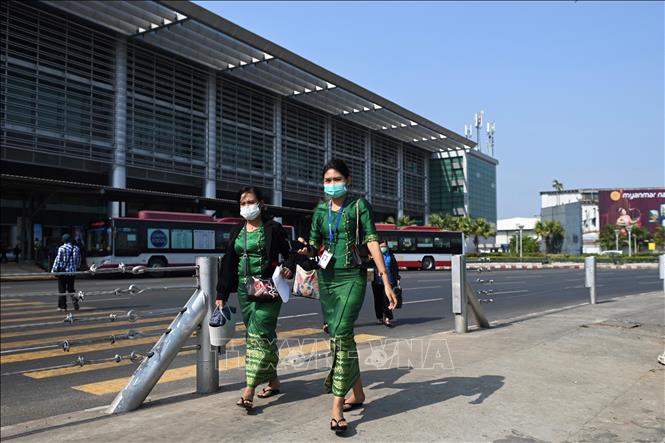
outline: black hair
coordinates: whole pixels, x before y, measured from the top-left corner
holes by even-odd
[[[238,190],[236,199],[239,204],[243,194],[248,193],[253,193],[256,197],[258,202],[261,203],[261,202],[265,203],[265,200],[262,189],[252,186],[243,186]],[[264,203],[261,207],[261,217],[264,222],[268,220],[273,218],[273,215],[269,213]]]
[[[350,174],[349,169],[345,162],[340,159],[333,158],[324,165],[322,172],[322,178],[328,170],[333,169],[339,172],[343,175],[345,179],[349,179],[348,178]]]
[[[248,193],[253,193],[256,197],[259,202],[264,201],[265,201],[263,194],[263,193],[260,189],[253,186],[243,186],[238,190],[236,198],[236,199],[239,204],[243,194]]]

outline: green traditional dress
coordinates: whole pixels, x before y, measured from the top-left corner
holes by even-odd
[[[274,302],[257,302],[247,300],[245,269],[245,261],[248,261],[248,275],[259,277],[262,269],[268,262],[265,240],[264,228],[262,226],[256,230],[248,233],[243,227],[234,243],[235,251],[240,258],[238,270],[239,279],[238,290],[238,298],[246,330],[246,385],[253,388],[262,383],[269,381],[277,376],[276,368],[279,360],[276,332],[277,320],[282,304],[281,300]],[[245,235],[247,243],[247,257],[244,256]]]
[[[316,207],[312,219],[310,241],[317,251],[322,245],[333,253],[333,257],[325,270],[318,270],[319,279],[320,297],[325,320],[328,324],[331,339],[330,346],[333,356],[332,368],[325,381],[324,386],[327,392],[340,397],[344,397],[360,376],[360,372],[353,327],[363,303],[366,288],[367,270],[353,267],[351,247],[356,241],[356,222],[363,243],[379,240],[376,230],[370,205],[365,199],[349,197],[345,203],[336,232],[335,227],[339,211],[329,211],[329,202],[322,202]],[[329,237],[329,219],[332,219],[333,241]]]

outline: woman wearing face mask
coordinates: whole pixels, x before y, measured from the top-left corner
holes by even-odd
[[[367,274],[366,269],[354,266],[352,262],[352,247],[356,242],[356,227],[360,234],[362,242],[366,243],[376,264],[377,270],[385,284],[385,294],[389,300],[388,308],[393,309],[396,303],[396,298],[389,282],[379,245],[370,204],[363,198],[355,198],[347,195],[351,179],[347,165],[341,160],[333,159],[323,167],[323,177],[324,191],[327,199],[315,208],[312,220],[309,248],[299,249],[299,254],[319,254],[319,277],[320,299],[331,339],[330,345],[333,356],[332,368],[324,383],[326,391],[333,394],[333,401],[330,427],[334,431],[344,431],[348,427],[342,413],[361,407],[365,399],[361,380],[353,328],[364,300]],[[351,396],[344,398],[351,389]]]
[[[388,308],[389,302],[385,295],[384,282],[379,272],[375,272],[373,281],[371,285],[374,299],[374,305],[375,313],[378,323],[390,328],[394,327],[392,320],[394,319],[392,310]],[[400,284],[399,265],[394,255],[390,250],[386,241],[382,241],[379,245],[388,274],[389,279],[392,289],[396,287],[400,288]]]
[[[255,389],[260,383],[269,383],[257,396],[261,398],[267,398],[279,393],[280,384],[276,371],[279,357],[276,339],[276,325],[282,303],[281,298],[271,302],[247,300],[245,281],[250,276],[270,279],[279,263],[280,254],[286,261],[281,275],[286,278],[291,278],[294,267],[286,232],[280,224],[270,218],[263,209],[264,201],[261,191],[253,187],[243,187],[237,192],[241,215],[245,220],[232,228],[220,269],[218,281],[216,306],[222,308],[232,292],[238,292],[238,299],[246,329],[246,386],[237,405],[248,410],[252,408]]]

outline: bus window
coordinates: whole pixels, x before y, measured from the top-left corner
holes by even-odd
[[[433,249],[434,245],[433,240],[433,238],[426,233],[422,235],[418,235],[417,240],[417,249],[421,250],[421,249],[429,251]]]
[[[193,231],[189,229],[171,229],[171,249],[192,249],[193,245]]]
[[[449,237],[437,236],[438,237],[434,237],[434,248],[437,252],[444,253],[450,253],[450,239]]]
[[[227,226],[225,229],[221,229],[217,228],[215,231],[215,250],[219,251],[224,252],[228,241],[230,236],[230,230]]]
[[[402,252],[411,251],[415,251],[416,249],[416,241],[415,237],[401,237],[403,238],[399,238],[398,249]]]
[[[115,254],[117,255],[134,256],[139,254],[140,250],[138,240],[138,229],[130,227],[116,227],[115,242]]]
[[[455,235],[451,236],[451,254],[463,254],[462,236],[460,235]]]

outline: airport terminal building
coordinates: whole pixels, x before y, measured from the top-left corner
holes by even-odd
[[[352,169],[353,192],[367,196],[379,221],[390,215],[409,215],[423,223],[432,211],[430,163],[444,152],[470,152],[476,143],[337,75],[188,1],[8,1],[1,3],[1,78],[2,242],[5,248],[21,240],[26,257],[35,238],[57,240],[62,231],[84,226],[92,220],[129,214],[141,209],[189,212],[216,211],[218,216],[236,214],[235,192],[242,184],[262,187],[275,214],[299,228],[307,227],[309,213],[322,195],[320,171],[327,158],[342,157]],[[36,236],[32,225],[38,224],[41,232]]]

